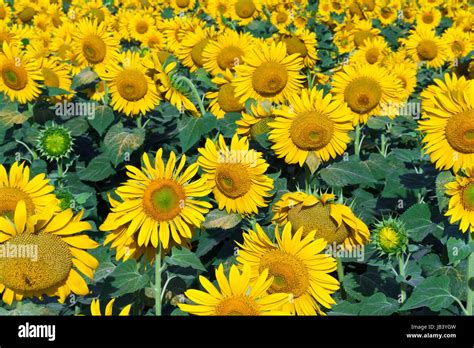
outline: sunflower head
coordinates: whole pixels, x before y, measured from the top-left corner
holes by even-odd
[[[53,124],[46,127],[42,130],[40,132],[37,139],[37,148],[40,153],[49,160],[58,160],[68,156],[72,150],[73,144],[73,139],[70,131],[66,128],[60,125]]]
[[[400,220],[390,217],[390,218],[377,222],[373,231],[373,241],[376,247],[380,252],[382,254],[386,254],[390,256],[394,256],[403,253],[406,249],[408,245],[408,239],[406,231],[404,225]]]

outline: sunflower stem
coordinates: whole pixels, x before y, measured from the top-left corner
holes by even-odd
[[[57,165],[58,179],[59,180],[61,180],[63,178],[63,174],[62,161],[61,159],[57,159],[56,161]]]
[[[18,312],[18,314],[22,314],[21,313],[23,306],[23,302],[21,301],[17,301],[16,304],[16,309]]]
[[[159,244],[156,251],[155,264],[155,315],[157,316],[161,316],[162,314],[161,301],[161,274],[163,270],[162,266],[161,265],[161,243],[159,243]]]
[[[403,253],[398,256],[399,268],[399,274],[402,279],[401,278],[400,289],[401,289],[400,300],[401,303],[404,303],[406,299],[406,285],[404,282],[406,278],[406,267],[407,263],[405,263],[405,261],[403,257]]]
[[[143,128],[142,123],[142,117],[140,114],[137,118],[137,127],[139,128]]]
[[[346,295],[343,287],[344,273],[344,268],[343,263],[341,257],[336,257],[337,271],[338,279],[341,285],[341,295],[342,299],[345,299]]]
[[[18,143],[24,146],[27,150],[32,156],[33,161],[38,159],[38,157],[37,153],[30,148],[27,144],[19,140],[14,140]]]
[[[363,137],[361,141],[361,127],[359,123],[356,125],[355,132],[355,137],[354,141],[355,155],[358,157],[360,157],[360,152],[363,139]]]
[[[178,83],[182,81],[186,83],[191,90],[194,95],[199,107],[201,114],[201,115],[205,115],[206,112],[202,101],[196,88],[192,81],[186,77],[182,76],[178,76],[180,77],[177,77],[176,82]]]
[[[467,309],[467,315],[472,316],[473,316],[473,308],[474,290],[471,286],[472,281],[473,283],[474,277],[474,253],[471,253],[468,259],[467,278]],[[472,236],[470,231],[467,232],[468,236],[467,241],[469,247],[472,240]]]

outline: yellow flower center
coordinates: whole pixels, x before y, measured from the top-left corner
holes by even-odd
[[[373,64],[377,62],[381,53],[378,48],[374,47],[371,48],[366,51],[366,52],[365,56],[366,60],[369,64]]]
[[[133,102],[137,101],[143,98],[146,94],[148,90],[148,84],[144,74],[139,71],[131,69],[126,69],[121,72],[117,78],[117,89],[121,97],[128,101]]]
[[[367,77],[359,77],[348,84],[344,91],[344,98],[351,110],[359,114],[364,114],[369,112],[375,108],[380,102],[382,94],[381,88],[378,82],[371,78]]]
[[[221,86],[218,93],[218,101],[219,105],[223,111],[228,112],[238,112],[243,111],[244,107],[235,96],[234,88],[230,82]]]
[[[259,315],[259,309],[257,304],[254,299],[247,296],[241,295],[237,295],[223,299],[217,306],[216,309],[216,315],[227,316],[254,316]]]
[[[18,18],[24,23],[29,22],[36,14],[36,12],[34,8],[27,6],[19,13]]]
[[[381,229],[378,235],[378,240],[379,244],[383,251],[387,252],[391,252],[395,250],[398,246],[400,242],[400,240],[396,231],[392,228],[388,226],[386,226]]]
[[[156,179],[149,184],[143,195],[143,208],[147,215],[158,221],[166,221],[171,220],[179,214],[185,205],[185,198],[186,200],[185,192],[182,186],[178,184],[173,180],[169,179]]]
[[[470,182],[468,185],[463,188],[461,196],[462,196],[463,207],[468,210],[470,211],[474,211],[474,182]]]
[[[422,21],[426,24],[429,24],[433,23],[434,19],[434,17],[432,13],[424,13],[422,17]]]
[[[369,31],[363,30],[358,30],[354,35],[354,43],[356,46],[357,47],[363,46],[365,40],[369,38],[371,39],[375,36]]]
[[[289,209],[288,214],[288,219],[292,224],[293,231],[297,231],[301,227],[303,227],[304,235],[314,230],[316,231],[316,238],[324,238],[329,244],[334,243],[341,244],[350,235],[349,230],[345,223],[343,223],[338,227],[335,221],[330,217],[330,206],[319,203],[313,206],[305,207],[300,204],[297,205],[293,208]]]
[[[139,34],[143,34],[147,32],[149,29],[148,23],[144,20],[139,20],[136,24],[135,28],[136,30]]]
[[[1,6],[0,9],[0,20],[4,20],[6,16],[6,14],[7,14],[4,6]]]
[[[259,267],[260,271],[268,268],[269,276],[275,277],[272,284],[268,291],[271,293],[285,293],[292,294],[296,299],[307,292],[309,285],[309,276],[308,271],[305,265],[297,256],[289,254],[281,250],[276,250],[276,249],[266,253],[261,259]]]
[[[245,19],[250,17],[255,13],[256,9],[256,7],[252,0],[238,0],[235,4],[235,9],[237,16],[238,16]]]
[[[239,65],[242,55],[243,57],[244,52],[238,47],[233,46],[229,46],[221,50],[217,56],[217,63],[219,67],[223,70],[227,69],[233,69],[235,65]]]
[[[298,114],[293,121],[290,130],[290,136],[292,141],[298,148],[309,151],[321,149],[327,145],[331,141],[334,131],[333,122],[327,116],[314,111],[310,111],[304,113]]]
[[[42,71],[43,76],[44,80],[44,84],[49,87],[59,87],[60,82],[59,79],[58,75],[52,70],[47,68],[43,68]]]
[[[191,57],[193,61],[196,66],[201,67],[203,66],[203,56],[202,54],[204,49],[208,43],[210,41],[207,39],[203,39],[205,40],[202,40],[193,47],[191,51]]]
[[[369,12],[374,10],[375,8],[375,1],[373,0],[363,0],[362,3],[364,9]]]
[[[106,46],[103,40],[99,36],[95,35],[89,35],[83,40],[82,47],[82,51],[87,61],[92,64],[96,64],[101,63],[104,59],[106,55]]]
[[[453,149],[461,153],[466,154],[474,153],[474,110],[469,110],[456,114],[449,118],[446,125],[445,132],[446,139]]]
[[[288,74],[286,68],[282,64],[275,62],[263,62],[254,72],[252,78],[252,85],[256,92],[265,97],[272,97],[278,95],[285,87],[287,83],[288,79]]]
[[[417,53],[420,59],[422,60],[426,60],[430,61],[434,59],[437,55],[438,51],[436,43],[430,40],[422,40],[417,46]]]
[[[280,13],[279,11],[276,17],[277,22],[280,23],[285,23],[288,19],[288,14],[286,12],[282,11]]]
[[[285,38],[283,41],[285,42],[287,48],[288,54],[293,54],[298,53],[304,59],[307,55],[307,49],[303,41],[296,37],[292,36],[292,37]]]
[[[456,40],[451,44],[451,48],[454,54],[459,55],[463,52],[464,48],[464,45],[462,41],[458,41]]]
[[[15,90],[21,90],[25,88],[28,82],[28,76],[27,72],[23,66],[18,66],[10,62],[6,62],[2,68],[2,75],[3,83],[9,88]]]
[[[16,257],[11,257],[13,254],[0,258],[0,283],[15,291],[41,291],[56,286],[62,285],[67,278],[72,268],[72,256],[68,245],[58,236],[48,233],[40,233],[36,234],[28,233],[23,233],[8,239],[8,246],[4,247],[11,252],[16,249]]]
[[[243,196],[250,190],[251,184],[251,179],[247,170],[241,163],[220,163],[216,169],[215,179],[217,187],[221,193],[230,198],[235,199],[239,197]]]
[[[185,8],[190,5],[190,0],[176,0],[176,5],[181,8]]]
[[[35,211],[35,206],[30,196],[26,193],[17,188],[11,187],[0,187],[0,216],[5,216],[11,219],[13,219],[15,209],[19,201],[23,200],[25,203],[27,208],[28,214],[33,214]]]

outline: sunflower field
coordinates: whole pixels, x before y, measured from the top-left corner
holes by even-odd
[[[0,0],[0,315],[98,316],[103,315],[165,316],[260,315],[473,315],[474,275],[474,1],[463,0]]]

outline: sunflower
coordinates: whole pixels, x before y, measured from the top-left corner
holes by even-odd
[[[287,26],[291,24],[293,20],[294,16],[291,11],[284,6],[279,5],[275,10],[271,12],[270,21],[277,29],[281,31],[286,30]]]
[[[196,3],[196,0],[171,0],[170,3],[171,7],[178,13],[186,11],[191,10],[193,9]]]
[[[235,88],[231,83],[233,76],[229,69],[224,74],[220,74],[211,80],[218,87],[218,91],[212,91],[206,93],[206,98],[210,99],[211,101],[209,105],[212,113],[219,119],[224,117],[226,113],[231,112],[240,112],[244,110],[245,106],[235,96]]]
[[[34,297],[42,298],[43,295],[59,297],[59,302],[63,303],[71,292],[78,295],[87,295],[89,291],[87,284],[77,270],[90,279],[93,279],[94,272],[98,265],[98,261],[85,250],[97,248],[97,243],[81,232],[92,229],[92,227],[88,222],[82,221],[83,211],[74,216],[71,208],[55,215],[56,203],[47,207],[38,215],[29,215],[27,203],[21,199],[15,208],[13,220],[0,216],[0,243],[12,246],[26,245],[35,246],[36,250],[36,256],[26,257],[9,257],[0,259],[0,290],[3,294],[2,301],[10,305],[15,300],[20,302],[23,298]]]
[[[414,91],[417,83],[417,76],[416,78],[417,72],[416,65],[408,62],[403,63],[390,65],[386,66],[389,71],[400,81],[402,89],[402,93],[400,96],[400,100],[407,100]]]
[[[41,93],[38,82],[43,80],[41,73],[36,61],[29,59],[16,45],[9,45],[5,40],[2,47],[3,51],[0,55],[0,68],[1,72],[0,87],[0,91],[7,95],[11,101],[17,101],[24,104],[33,100]]]
[[[450,217],[450,223],[453,224],[459,221],[459,228],[463,233],[469,230],[469,234],[474,232],[474,217],[472,212],[474,211],[474,169],[471,167],[465,169],[464,175],[456,175],[455,180],[446,184],[445,187],[445,191],[446,195],[450,196],[447,212],[444,215]]]
[[[353,23],[353,28],[350,29],[350,33],[352,38],[353,45],[357,48],[361,48],[364,44],[366,39],[372,39],[379,35],[380,31],[372,26],[372,21],[368,20],[356,20],[354,24]]]
[[[179,245],[183,243],[183,240],[191,238],[194,228],[198,228],[204,219],[204,215],[212,207],[210,203],[196,198],[206,196],[210,191],[205,184],[207,179],[201,179],[194,181],[189,181],[197,174],[199,164],[195,163],[182,172],[187,158],[182,156],[176,168],[176,153],[171,152],[165,167],[162,157],[163,149],[158,149],[153,167],[148,156],[145,152],[142,157],[144,165],[141,169],[128,165],[127,174],[130,179],[119,187],[116,192],[122,201],[116,206],[112,208],[108,218],[99,228],[103,231],[113,231],[128,223],[127,237],[137,233],[138,246],[147,246],[151,244],[156,249],[160,243],[165,249],[169,246],[171,240]]]
[[[4,21],[6,23],[10,22],[12,13],[12,9],[11,9],[9,4],[4,0],[1,0],[0,3],[0,21]]]
[[[299,163],[302,167],[311,152],[324,162],[341,154],[345,151],[350,140],[348,133],[352,128],[353,117],[346,104],[334,100],[329,93],[325,97],[322,90],[314,88],[310,90],[303,90],[300,95],[294,94],[290,100],[290,107],[282,106],[281,110],[275,110],[276,119],[268,124],[271,129],[269,138],[274,144],[272,148],[279,158],[285,158],[285,162],[289,164]]]
[[[367,226],[359,219],[354,214],[350,208],[342,204],[334,202],[335,195],[326,193],[319,196],[298,191],[284,194],[279,201],[274,204],[273,208],[274,216],[273,221],[280,225],[285,225],[288,221],[292,223],[294,233],[299,227],[304,227],[304,234],[314,230],[317,238],[322,238],[330,244],[336,243],[349,250],[356,246],[366,244],[371,236]]]
[[[271,132],[270,131],[269,122],[273,121],[276,116],[275,112],[278,107],[272,104],[267,101],[262,101],[251,104],[250,109],[250,113],[242,112],[242,118],[236,121],[237,128],[236,133],[241,136],[257,137],[257,136]]]
[[[303,66],[303,59],[297,54],[287,55],[286,45],[280,42],[269,45],[260,44],[244,57],[244,63],[236,67],[237,76],[234,80],[235,91],[241,102],[244,103],[250,98],[261,100],[267,99],[273,102],[280,103],[287,99],[293,94],[302,88],[302,80],[305,78],[299,73]]]
[[[379,64],[386,56],[390,51],[386,42],[382,37],[376,37],[372,39],[366,39],[363,46],[357,50],[355,54],[351,57],[351,61],[362,63],[373,64]]]
[[[40,12],[40,8],[36,1],[26,0],[17,0],[14,5],[15,13],[17,20],[17,24],[32,24],[34,17]]]
[[[281,36],[280,41],[285,43],[287,50],[289,55],[295,54],[299,54],[302,59],[305,66],[312,68],[317,60],[316,47],[317,43],[316,38],[316,34],[306,29],[300,29],[291,33],[287,33]]]
[[[57,88],[62,90],[66,92],[72,93],[70,88],[72,83],[69,71],[70,70],[68,66],[60,61],[58,58],[53,57],[46,59],[41,60],[41,66],[40,70],[43,77],[43,83],[45,87],[52,88]]]
[[[202,28],[206,26],[206,23],[197,18],[193,17],[183,16],[177,16],[172,19],[167,19],[163,21],[159,21],[157,24],[159,30],[163,32],[166,38],[167,42],[167,46],[172,53],[175,53],[181,46],[181,42],[186,35],[193,32],[199,27]]]
[[[166,42],[164,34],[159,31],[155,29],[152,29],[147,32],[143,37],[141,46],[149,48],[152,52],[159,52],[165,48],[166,46]]]
[[[247,34],[240,34],[232,30],[228,30],[217,37],[215,41],[210,41],[205,47],[202,53],[203,63],[203,67],[211,74],[216,75],[220,73],[224,73],[228,69],[233,71],[235,66],[241,64],[243,56],[247,50],[251,49],[253,42],[251,35]]]
[[[5,42],[11,46],[19,46],[20,42],[20,39],[12,29],[6,21],[1,21],[0,19],[0,47],[3,47],[3,43]]]
[[[91,314],[93,316],[102,316],[99,299],[93,299],[90,306]],[[115,300],[115,298],[114,298],[108,302],[106,307],[105,310],[104,316],[112,316],[113,314],[113,307]],[[126,306],[120,311],[119,316],[129,316],[130,310],[132,305],[130,304]]]
[[[425,152],[430,155],[431,160],[435,165],[437,169],[444,170],[453,169],[455,173],[460,169],[471,168],[474,164],[474,82],[463,77],[457,78],[455,74],[445,74],[444,81],[435,78],[436,85],[431,85],[422,92],[422,118],[419,122],[419,128],[424,134],[423,142]]]
[[[335,32],[333,41],[337,48],[340,55],[341,54],[348,53],[352,51],[355,47],[353,40],[353,36],[351,32],[347,30],[339,30]]]
[[[155,26],[155,22],[154,18],[150,15],[142,11],[134,14],[127,24],[128,24],[128,31],[131,37],[136,40],[142,42],[148,33],[153,30]]]
[[[439,37],[438,37],[434,31],[423,27],[421,27],[411,31],[411,35],[407,39],[403,40],[408,55],[412,57],[417,63],[422,62],[426,63],[427,67],[438,68],[443,65],[447,57],[447,50],[446,43]]]
[[[88,19],[95,22],[99,24],[103,24],[108,27],[114,19],[113,15],[111,13],[108,8],[104,5],[102,0],[80,0],[72,2],[68,15],[73,9],[74,13],[74,17],[78,19]],[[71,19],[75,19],[70,16],[69,17]]]
[[[262,5],[260,0],[233,0],[231,8],[231,18],[237,21],[242,27],[247,25],[259,16],[262,9]]]
[[[397,20],[398,12],[397,8],[392,6],[391,5],[383,6],[379,7],[377,12],[378,12],[376,16],[380,21],[383,26],[387,26],[392,24]]]
[[[181,310],[195,315],[208,316],[233,316],[286,315],[289,313],[280,309],[290,300],[288,294],[279,292],[270,294],[268,292],[274,280],[268,277],[268,270],[264,270],[251,281],[252,271],[251,266],[244,266],[241,272],[235,264],[231,266],[229,274],[229,279],[226,278],[223,265],[221,264],[215,269],[215,275],[219,289],[216,288],[209,280],[202,276],[198,277],[202,286],[206,291],[192,289],[185,291],[185,296],[191,300],[194,304],[187,304],[179,303],[178,305]]]
[[[189,67],[192,72],[199,68],[203,67],[204,62],[204,58],[203,53],[210,40],[214,38],[216,34],[213,28],[204,28],[197,27],[193,32],[189,32],[181,42],[179,48],[176,53],[177,57],[182,61],[183,65]]]
[[[226,0],[215,0],[211,1],[208,1],[205,7],[207,12],[218,24],[222,24],[223,22],[222,18],[228,19],[231,15],[231,7],[232,3],[230,1]]]
[[[429,6],[428,7],[424,7],[418,10],[418,13],[416,17],[416,23],[418,28],[425,28],[430,29],[428,30],[434,29],[438,26],[441,20],[441,12],[437,9],[435,7]]]
[[[73,48],[77,55],[77,60],[80,68],[91,67],[99,73],[103,72],[105,65],[114,63],[119,60],[119,55],[118,51],[119,47],[119,42],[107,29],[105,23],[98,23],[95,19],[92,23],[89,19],[84,19],[79,22],[75,31],[73,34]]]
[[[446,43],[448,47],[447,52],[448,58],[454,65],[454,61],[463,57],[469,54],[474,48],[474,42],[472,38],[472,34],[469,34],[465,32],[460,28],[453,27],[448,29],[443,33],[442,37],[442,41]]]
[[[332,90],[336,100],[347,103],[353,117],[353,124],[362,123],[367,123],[369,116],[379,116],[383,107],[392,103],[396,104],[400,101],[402,90],[401,82],[388,70],[378,65],[362,64],[352,64],[344,66],[342,71],[337,72],[333,77]]]
[[[298,315],[325,315],[320,306],[329,309],[335,302],[330,295],[339,289],[339,282],[329,274],[336,270],[336,260],[328,254],[322,253],[327,244],[323,239],[315,239],[315,232],[312,231],[303,236],[303,229],[299,228],[292,235],[292,223],[287,223],[280,234],[278,226],[274,228],[277,246],[268,237],[260,226],[256,224],[255,231],[251,230],[243,234],[244,241],[242,245],[238,243],[239,249],[237,261],[245,266],[251,266],[253,280],[263,271],[268,269],[269,275],[273,277],[273,282],[268,290],[270,294],[283,292],[289,294],[291,300],[283,306],[283,310]]]
[[[270,192],[273,188],[273,180],[264,174],[269,165],[265,161],[262,157],[262,153],[249,149],[249,140],[245,137],[239,139],[236,134],[232,137],[230,149],[226,144],[222,135],[219,135],[218,144],[207,138],[205,147],[197,149],[201,155],[197,161],[199,165],[204,171],[203,177],[207,180],[206,185],[211,188],[220,210],[225,208],[228,213],[235,212],[242,214],[258,213],[258,207],[264,207],[268,205],[264,198],[271,196]]]
[[[121,64],[114,62],[106,66],[106,72],[100,76],[107,82],[111,96],[111,104],[114,110],[122,111],[128,116],[134,116],[140,114],[144,114],[152,109],[159,104],[159,96],[153,81],[147,74],[147,68],[141,63],[142,59],[137,52],[127,51],[121,55]]]

